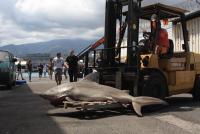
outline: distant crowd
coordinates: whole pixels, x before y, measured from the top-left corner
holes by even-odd
[[[69,75],[69,81],[71,82],[75,82],[77,81],[78,65],[78,58],[75,54],[74,50],[72,50],[71,52],[70,50],[70,54],[64,61],[64,59],[61,55],[61,53],[57,53],[56,57],[52,58],[50,58],[48,63],[44,64],[40,63],[37,68],[38,68],[38,70],[39,78],[41,79],[43,75],[46,77],[48,72],[49,79],[50,77],[51,81],[53,76],[53,71],[55,76],[55,80],[58,86],[59,84],[60,86],[62,79],[62,75],[63,73],[66,80],[67,78],[67,71]],[[26,70],[27,68],[29,78],[29,82],[33,81],[32,80],[32,76],[33,68],[32,61],[30,60],[28,60],[26,64]],[[24,80],[22,72],[22,68],[21,61],[19,61],[19,63],[17,65],[17,73],[18,71],[17,77],[17,81],[19,78],[20,75],[21,77],[21,79]]]

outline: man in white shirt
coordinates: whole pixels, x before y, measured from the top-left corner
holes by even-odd
[[[62,69],[64,65],[64,59],[61,57],[61,53],[57,53],[57,57],[54,58],[53,61],[55,76],[55,78],[57,85],[60,85],[62,80]]]

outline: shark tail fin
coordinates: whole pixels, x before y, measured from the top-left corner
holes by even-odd
[[[134,97],[134,99],[132,101],[132,105],[134,110],[138,116],[142,117],[142,115],[141,110],[143,106],[152,105],[160,105],[158,104],[164,105],[168,105],[168,103],[163,100],[157,98],[142,96],[140,97]]]
[[[141,105],[139,103],[133,102],[132,101],[132,105],[134,110],[138,116],[142,117],[143,116],[141,112]]]

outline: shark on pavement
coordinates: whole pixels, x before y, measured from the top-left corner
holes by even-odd
[[[108,102],[106,101],[112,102],[116,102],[122,104],[132,104],[134,110],[138,116],[142,116],[141,109],[143,106],[152,105],[162,104],[163,105],[168,105],[166,104],[168,103],[163,100],[156,98],[144,96],[136,97],[134,97],[123,91],[109,86],[101,85],[96,82],[97,80],[97,73],[94,73],[89,75],[79,82],[67,83],[61,85],[50,89],[40,96],[50,101],[54,106],[59,105],[63,103],[63,101],[67,100],[67,98],[70,98],[71,100],[83,102],[85,101],[90,102]]]

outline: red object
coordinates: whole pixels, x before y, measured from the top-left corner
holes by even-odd
[[[105,38],[103,36],[102,38],[98,40],[98,41],[93,44],[91,48],[94,49],[96,48],[105,42]]]
[[[169,48],[169,44],[168,33],[166,30],[167,29],[163,29],[161,28],[159,32],[158,38],[157,39],[156,44],[161,47]]]
[[[169,22],[168,19],[163,19],[163,25],[168,25]]]

